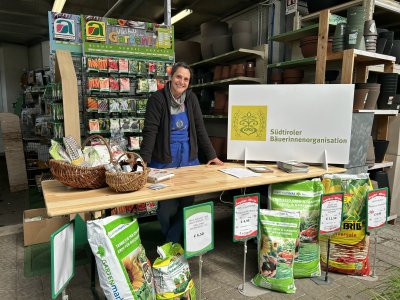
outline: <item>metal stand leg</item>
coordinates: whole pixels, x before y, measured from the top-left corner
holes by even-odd
[[[202,298],[202,265],[203,261],[202,259],[202,255],[200,255],[199,258],[199,300],[203,299]]]
[[[331,284],[333,280],[330,278],[328,278],[329,268],[330,249],[331,236],[328,236],[327,249],[327,259],[325,276],[323,278],[323,276],[312,278],[310,279],[314,282],[319,285],[326,285]]]

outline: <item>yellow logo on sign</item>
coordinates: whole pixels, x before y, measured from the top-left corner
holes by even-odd
[[[106,41],[105,30],[105,24],[104,22],[96,21],[88,21],[86,24],[86,39],[89,40],[102,41]]]
[[[267,124],[267,120],[268,106],[232,106],[231,117],[231,139],[234,140],[261,141],[266,141]]]

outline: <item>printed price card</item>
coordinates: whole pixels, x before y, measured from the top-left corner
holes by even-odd
[[[248,195],[243,195],[234,197],[234,201],[233,234],[233,241],[235,242],[256,237],[258,232],[259,205],[259,194],[250,194]]]
[[[333,234],[340,231],[341,229],[342,216],[344,193],[333,193],[331,194],[325,194],[321,195],[321,214],[319,228],[319,235],[328,235]]]
[[[375,229],[379,228],[383,226],[387,223],[388,193],[388,188],[382,188],[384,189],[379,189],[368,192],[367,201],[367,230],[368,232]]]
[[[188,258],[206,253],[214,248],[214,216],[213,201],[184,208],[184,240],[185,250],[184,254],[185,258]]]

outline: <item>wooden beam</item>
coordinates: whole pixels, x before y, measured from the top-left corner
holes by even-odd
[[[353,83],[353,79],[354,59],[354,49],[348,49],[343,52],[342,68],[341,81],[342,84],[351,84]]]
[[[329,22],[330,10],[325,10],[320,13],[319,22],[318,42],[317,55],[316,69],[315,82],[317,84],[325,84],[325,73],[326,69],[327,51],[329,31]]]
[[[355,82],[358,83],[364,83],[366,82],[368,77],[368,73],[367,64],[364,64],[360,63],[356,65],[355,70]]]

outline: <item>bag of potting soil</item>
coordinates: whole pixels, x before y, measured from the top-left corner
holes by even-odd
[[[87,228],[88,240],[96,261],[100,284],[107,299],[138,299],[149,300],[154,298],[153,279],[150,262],[147,258],[139,236],[139,227],[136,218],[129,215],[115,215],[102,219],[88,221]]]
[[[300,235],[296,245],[296,253],[293,270],[294,274],[294,278],[299,278],[320,276],[320,248],[318,240],[318,230],[320,214],[320,198],[323,191],[323,186],[320,179],[309,180],[294,182],[281,183],[270,185],[268,195],[271,210],[300,211]]]
[[[365,276],[370,274],[370,267],[368,258],[369,248],[369,238],[366,234],[366,204],[368,191],[372,190],[368,174],[348,175],[350,174],[330,174],[323,177],[323,182],[325,193],[344,192],[344,197],[342,227],[341,231],[331,236],[331,244],[329,266],[330,271],[352,275],[360,275]],[[321,253],[321,264],[326,269],[326,246],[326,237],[320,237]]]
[[[300,217],[299,212],[283,211],[277,211],[260,209],[260,229],[259,233],[261,237],[258,249],[258,259],[259,273],[252,279],[252,283],[260,287],[287,293],[295,293],[295,287],[293,273],[293,263],[295,255],[296,241],[299,235]]]
[[[157,251],[160,256],[155,261],[153,265],[153,270],[156,295],[156,299],[174,299],[195,300],[196,298],[195,286],[190,274],[189,264],[183,255],[184,251],[180,244],[176,243],[174,244],[170,242],[165,244],[161,247],[157,247]]]

